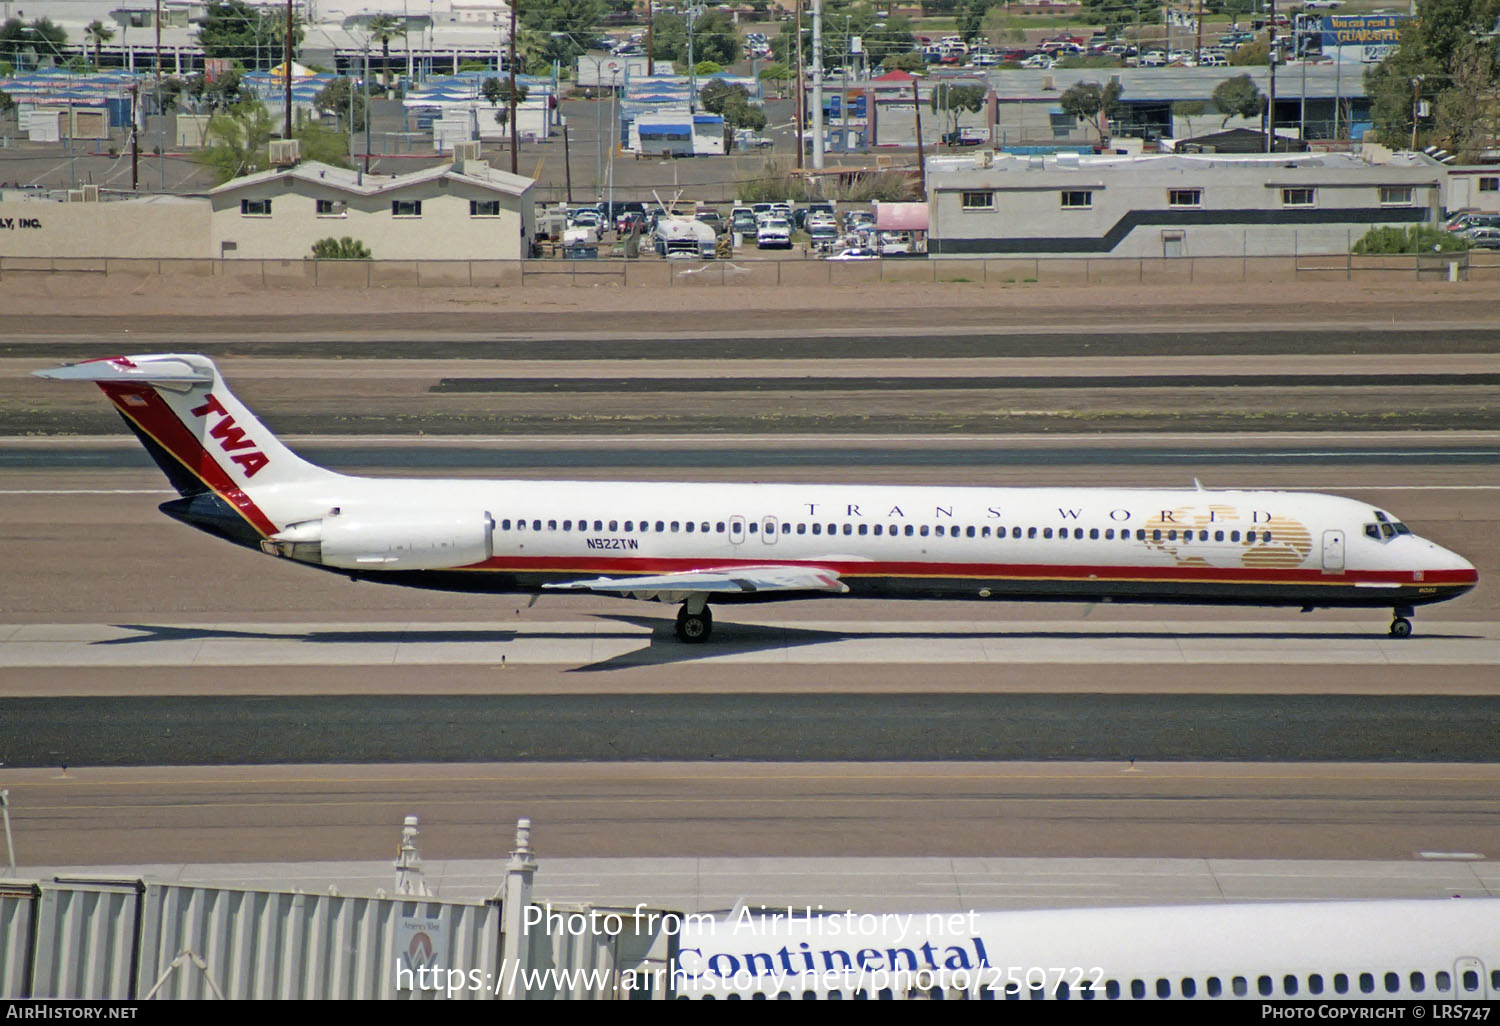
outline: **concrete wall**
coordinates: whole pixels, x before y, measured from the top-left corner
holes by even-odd
[[[1391,166],[1325,166],[1318,162],[1255,162],[1241,165],[1176,158],[1130,164],[1081,163],[1071,166],[1020,157],[986,169],[969,160],[929,164],[929,189],[933,211],[929,251],[942,256],[1064,255],[1142,257],[1210,257],[1342,253],[1373,225],[1432,222],[1438,214],[1440,172]],[[1411,187],[1410,205],[1383,205],[1381,186]],[[1283,203],[1283,188],[1314,189],[1314,203],[1306,206]],[[993,209],[964,209],[964,193],[992,193]],[[1172,204],[1172,190],[1199,190],[1199,204]],[[1063,206],[1064,193],[1089,193],[1088,206]]]
[[[212,198],[211,255],[239,259],[296,259],[311,256],[314,241],[348,236],[364,243],[377,260],[522,259],[534,231],[531,197],[517,198],[450,179],[381,192],[374,196],[356,196],[336,188],[287,178]],[[500,201],[500,216],[470,216],[470,201]],[[270,216],[241,214],[241,200],[271,200]],[[392,205],[395,200],[422,202],[420,217],[393,216]],[[321,199],[345,205],[339,214],[318,215],[316,202]]]
[[[85,257],[205,258],[212,254],[209,243],[209,204],[206,200],[168,197],[88,203],[63,203],[44,200],[14,200],[8,195],[0,201],[0,257],[78,258]]]

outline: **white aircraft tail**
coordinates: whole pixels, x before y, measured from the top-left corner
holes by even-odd
[[[280,529],[259,508],[255,496],[282,485],[305,483],[338,476],[303,460],[281,443],[228,389],[213,362],[205,356],[188,354],[150,354],[93,360],[35,373],[41,378],[95,382],[110,399],[185,500],[216,495],[236,511],[262,538]]]

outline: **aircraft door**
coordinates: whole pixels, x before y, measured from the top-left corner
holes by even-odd
[[[1483,999],[1487,996],[1486,977],[1484,965],[1480,959],[1472,957],[1461,957],[1455,963],[1454,970],[1455,996],[1461,1000]]]
[[[732,544],[737,545],[741,544],[745,541],[746,533],[746,522],[744,516],[733,516],[729,518],[729,540]]]
[[[1343,530],[1326,530],[1323,534],[1323,571],[1328,572],[1342,572],[1345,567],[1345,536]]]
[[[767,516],[762,518],[761,527],[761,531],[762,541],[766,544],[775,544],[779,533],[778,522],[776,517]]]

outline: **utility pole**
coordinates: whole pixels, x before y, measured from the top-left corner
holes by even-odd
[[[795,115],[796,135],[796,166],[800,171],[804,166],[804,132],[805,100],[802,61],[802,39],[801,16],[803,0],[795,0],[795,65],[796,87],[795,91],[796,105]]]
[[[133,192],[138,190],[138,158],[139,154],[138,141],[138,133],[142,112],[140,108],[139,88],[137,82],[132,81],[131,88],[132,99],[131,154],[132,188]]]
[[[508,112],[510,132],[510,170],[512,174],[518,174],[518,143],[516,89],[516,10],[519,0],[509,0],[510,18],[509,24],[508,59],[509,81]]]
[[[285,127],[283,139],[293,138],[292,81],[292,49],[293,15],[292,0],[287,0],[286,13],[284,56],[284,85]],[[368,60],[366,60],[366,73],[367,69]]]
[[[917,152],[919,175],[919,198],[925,201],[927,194],[925,179],[925,156],[922,135],[920,108],[919,82],[914,80],[912,85],[915,115]]]
[[[1198,0],[1196,29],[1197,28],[1194,58],[1196,64],[1201,61],[1203,49],[1202,42],[1204,5],[1203,0]]]
[[[654,9],[657,0],[647,0],[646,52],[647,58],[647,72],[649,77],[654,76],[653,35]]]
[[[567,119],[563,116],[561,123],[563,135],[565,158],[565,170],[566,200],[568,204],[572,204],[573,200],[571,180],[571,169],[569,145],[569,137]]]
[[[1266,153],[1273,153],[1276,121],[1276,101],[1275,78],[1277,59],[1277,52],[1275,0],[1269,0],[1269,39],[1270,47],[1268,55],[1269,79],[1267,118],[1267,136]]]
[[[813,119],[813,168],[818,171],[825,167],[824,142],[823,88],[822,45],[822,0],[812,0],[813,20],[813,65],[812,69],[813,85],[812,111]]]
[[[369,47],[370,41],[367,37],[364,50],[363,77],[362,83],[364,94],[364,173],[368,174],[370,170],[370,153],[371,149],[370,124],[369,58],[370,54]]]

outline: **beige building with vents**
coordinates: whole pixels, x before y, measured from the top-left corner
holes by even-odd
[[[535,234],[531,179],[493,169],[485,161],[461,157],[452,164],[404,175],[371,175],[312,162],[237,178],[211,191],[211,256],[233,259],[292,259],[311,256],[314,243],[322,239],[349,237],[363,243],[375,260],[514,260],[528,257]]]

